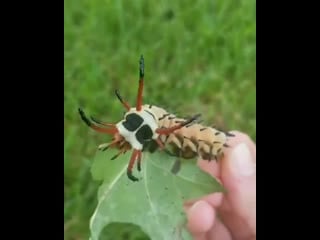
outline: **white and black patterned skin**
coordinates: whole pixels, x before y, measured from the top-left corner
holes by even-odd
[[[156,118],[153,113],[149,109],[148,111],[144,105],[141,111],[137,111],[136,108],[132,108],[125,114],[124,119],[116,124],[118,130],[120,135],[124,137],[126,141],[130,143],[130,144],[134,149],[141,150],[143,149],[143,146],[146,141],[155,140],[160,136],[155,132],[158,127],[158,122]]]

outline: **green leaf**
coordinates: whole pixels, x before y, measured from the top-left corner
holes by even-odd
[[[213,177],[202,171],[196,165],[195,160],[188,160],[183,163],[179,172],[175,175],[170,172],[175,159],[161,152],[152,153],[143,153],[141,172],[137,172],[135,164],[133,175],[140,178],[138,182],[133,182],[127,178],[126,172],[130,154],[126,154],[112,161],[108,160],[113,156],[114,152],[109,150],[107,153],[98,152],[92,167],[92,172],[94,180],[104,180],[98,191],[98,204],[90,221],[91,240],[98,240],[100,234],[104,227],[113,222],[132,223],[140,226],[143,231],[153,240],[174,239],[192,239],[184,226],[186,222],[185,213],[183,207],[185,201],[218,191],[223,191],[222,187]]]

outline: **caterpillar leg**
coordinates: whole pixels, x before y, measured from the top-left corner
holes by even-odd
[[[138,157],[139,159],[139,154],[141,157],[141,150],[138,150],[134,149],[132,154],[131,157],[127,170],[127,175],[130,180],[134,181],[138,181],[138,177],[137,179],[136,177],[132,175],[132,171],[134,164],[137,159]]]
[[[110,159],[113,160],[114,160],[122,154],[125,154],[127,151],[128,150],[130,149],[130,145],[129,145],[125,142],[117,142],[115,146],[115,147],[120,148],[119,152]],[[109,145],[110,147],[110,144]]]
[[[98,150],[104,151],[108,149],[110,147],[112,147],[118,144],[120,142],[117,140],[115,140],[109,143],[105,143],[98,146]]]
[[[103,143],[105,144],[101,144],[98,146],[98,150],[104,151],[108,149],[110,145],[110,143]]]
[[[165,149],[164,144],[161,142],[160,138],[157,138],[156,141],[160,149],[161,150]]]
[[[144,143],[142,152],[147,151],[151,153],[155,152],[159,147],[159,145],[156,140],[153,140],[149,141],[145,141]]]
[[[112,142],[102,144],[98,146],[98,150],[104,151],[108,149],[109,147],[113,147],[122,149],[125,148],[127,150],[131,149],[130,148],[128,142],[126,142],[124,138],[120,135],[119,134],[115,134]]]
[[[174,174],[176,174],[180,171],[181,167],[181,160],[180,158],[176,158],[176,159],[171,169],[171,172]]]
[[[142,154],[141,151],[139,151],[137,159],[137,169],[140,173],[141,169],[141,158]]]
[[[122,151],[120,151],[109,160],[114,160],[118,157],[124,152]]]
[[[174,152],[170,152],[169,150],[164,151],[170,155],[175,157],[175,161],[171,169],[171,173],[175,174],[175,175],[180,171],[181,167],[181,162],[182,164],[181,160],[183,156],[182,148],[173,148],[172,151]],[[182,146],[183,148],[183,144],[182,142]]]
[[[79,108],[78,110],[81,118],[88,126],[98,132],[104,133],[112,135],[118,133],[118,129],[114,126],[116,125],[110,124],[110,126],[112,128],[106,129],[108,128],[103,128],[96,125],[91,119],[87,118],[85,114],[82,109]]]
[[[178,157],[179,156],[173,153],[167,149],[165,149],[167,148],[163,149],[165,153],[166,153],[170,156],[174,157]]]

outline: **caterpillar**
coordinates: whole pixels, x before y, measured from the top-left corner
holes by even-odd
[[[136,106],[132,107],[123,99],[118,90],[115,90],[115,94],[124,107],[128,111],[124,114],[124,118],[115,124],[103,122],[91,116],[87,117],[83,110],[79,107],[78,111],[83,122],[95,131],[113,136],[112,141],[98,146],[99,150],[104,151],[110,148],[115,148],[119,150],[117,154],[110,159],[113,160],[130,150],[133,150],[127,168],[127,175],[130,180],[138,182],[138,178],[133,175],[132,172],[135,162],[137,162],[137,170],[141,172],[141,164],[142,152],[147,150],[153,152],[157,149],[163,150],[174,157],[189,159],[199,156],[204,159],[213,160],[217,160],[222,156],[224,147],[228,147],[227,142],[227,138],[233,136],[232,134],[212,127],[207,127],[200,124],[199,119],[200,113],[185,119],[176,117],[174,114],[168,112],[163,108],[143,103],[144,71],[144,58],[142,54],[139,63],[139,82]],[[178,160],[172,169],[173,172],[177,172],[181,166]]]

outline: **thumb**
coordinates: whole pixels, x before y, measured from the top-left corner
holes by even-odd
[[[256,154],[255,145],[251,139],[247,135],[238,132],[234,132],[235,136],[228,144],[231,146],[226,152],[225,157],[221,163],[221,179],[227,191],[225,196],[229,206],[238,217],[245,220],[249,228],[255,231],[256,217]]]

